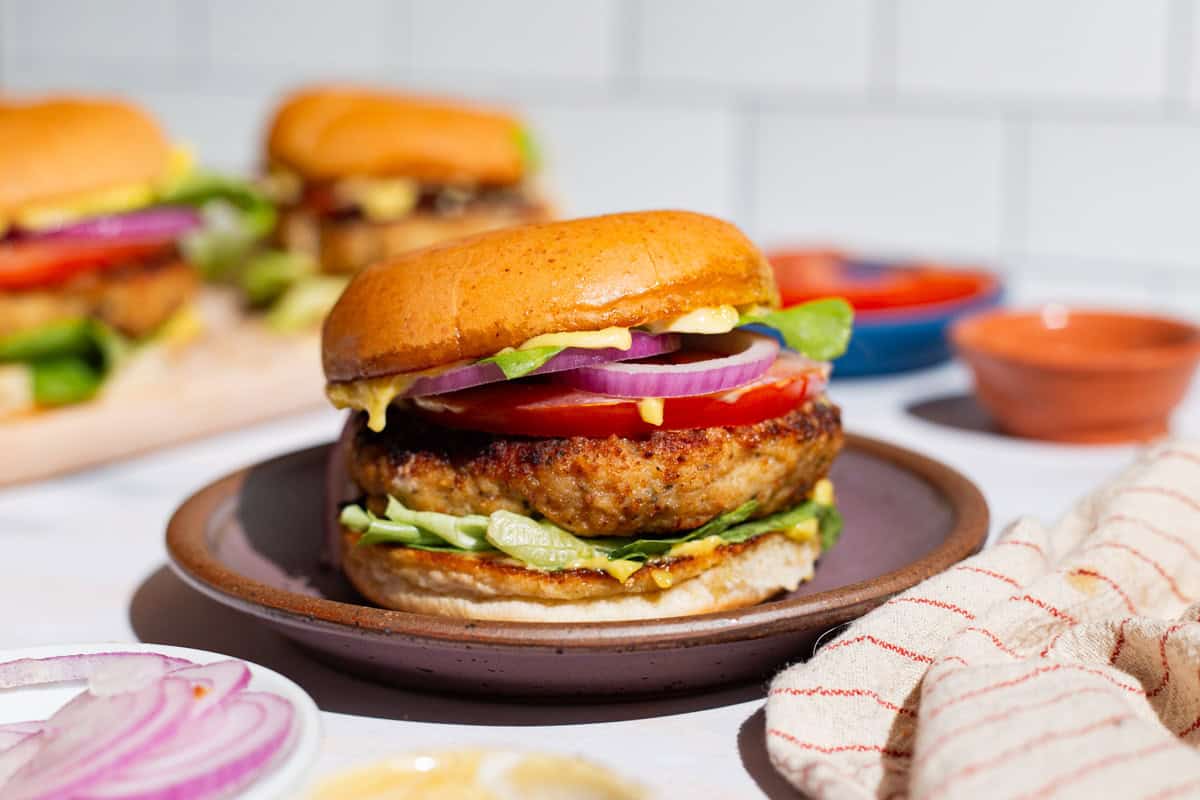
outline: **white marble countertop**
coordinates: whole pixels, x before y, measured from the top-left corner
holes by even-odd
[[[760,690],[753,687],[682,699],[604,705],[540,706],[423,695],[370,685],[317,663],[253,621],[206,600],[182,585],[165,567],[164,530],[169,515],[193,490],[233,469],[273,455],[332,439],[341,416],[322,410],[39,484],[0,491],[0,648],[76,642],[145,640],[215,650],[257,661],[295,678],[323,708],[326,737],[315,775],[411,749],[469,745],[512,747],[581,754],[611,765],[670,796],[729,798],[791,796],[764,761]],[[1123,466],[1134,452],[1132,447],[1073,447],[1032,443],[937,424],[907,412],[909,406],[968,393],[969,377],[954,364],[901,377],[836,382],[833,391],[849,429],[918,449],[963,471],[981,487],[992,510],[993,530],[1023,513],[1051,520],[1079,496]],[[1200,382],[1175,417],[1175,433],[1200,437]],[[1144,297],[1129,305],[1200,309],[1176,296],[1159,303]],[[1062,295],[1052,287],[1016,292],[1019,300]]]

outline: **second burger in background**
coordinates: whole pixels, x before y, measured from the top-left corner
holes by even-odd
[[[271,307],[270,316],[278,328],[298,327],[318,319],[332,303],[348,276],[377,261],[441,241],[513,225],[550,219],[553,211],[532,182],[537,160],[528,131],[515,117],[455,103],[366,88],[317,87],[296,92],[279,107],[270,124],[266,148],[266,187],[281,211],[275,242],[285,253],[264,254],[238,279],[252,304]]]
[[[114,98],[62,97],[0,99],[0,417],[74,404],[93,398],[133,352],[147,353],[156,344],[182,344],[197,334],[202,324],[191,308],[199,286],[191,256],[211,251],[233,231],[249,241],[269,230],[274,214],[264,199],[242,182],[195,172],[189,151],[170,142],[156,122],[142,110]],[[213,212],[227,219],[222,231],[210,224]]]

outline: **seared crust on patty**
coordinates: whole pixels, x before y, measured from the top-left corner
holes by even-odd
[[[780,534],[767,534],[743,544],[720,548],[717,563],[686,579],[679,578],[666,589],[626,590],[612,577],[583,570],[542,572],[516,567],[506,571],[468,561],[479,561],[466,554],[441,553],[424,555],[447,556],[434,562],[408,557],[418,552],[405,547],[354,546],[357,537],[346,532],[343,539],[345,572],[358,590],[377,605],[398,610],[462,618],[548,622],[584,622],[673,617],[738,608],[758,603],[811,578],[820,547],[814,542],[796,542]],[[592,581],[605,581],[615,589],[607,594],[595,594]],[[649,568],[643,568],[625,583],[636,586],[640,575],[649,575]]]
[[[765,516],[800,503],[829,468],[843,441],[838,408],[821,398],[778,418],[744,426],[657,431],[644,438],[546,438],[508,437],[436,427],[397,407],[390,410],[385,430],[377,434],[366,429],[363,414],[347,458],[350,477],[376,502],[389,493],[410,508],[460,515],[485,514],[498,510],[541,516],[580,536],[664,535],[689,530],[754,498],[758,503],[754,517]]]
[[[140,337],[149,334],[191,299],[197,290],[198,280],[194,270],[172,254],[82,275],[58,287],[14,292],[0,292],[0,336],[37,327],[60,320],[87,316],[100,319],[126,335]]]

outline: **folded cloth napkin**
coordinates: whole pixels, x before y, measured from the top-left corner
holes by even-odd
[[[1200,442],[1175,441],[1153,447],[1117,479],[1086,497],[1051,530],[1030,519],[1020,519],[980,554],[890,600],[849,627],[808,662],[788,668],[773,681],[766,707],[767,742],[772,764],[798,789],[814,798],[1149,798],[1200,797],[1200,622]]]

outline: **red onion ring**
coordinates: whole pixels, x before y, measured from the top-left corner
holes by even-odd
[[[2,788],[5,800],[37,800],[44,797],[75,797],[110,771],[130,762],[170,737],[186,718],[192,698],[191,688],[186,681],[164,678],[137,691],[104,696],[83,692],[47,720],[47,728],[53,731],[34,755],[19,768]]]
[[[224,796],[247,783],[285,744],[292,730],[293,709],[285,699],[267,693],[241,692],[204,715],[143,759],[88,788],[87,800],[133,800],[137,798],[194,798]]]
[[[218,705],[231,695],[244,689],[249,683],[251,675],[244,663],[236,660],[227,660],[176,669],[170,673],[170,677],[187,680],[192,684],[193,693],[198,699],[193,708],[192,716],[202,715],[211,707]]]
[[[44,738],[40,732],[25,737],[16,743],[0,751],[0,789],[4,786],[9,779],[36,754],[42,746]]]
[[[112,242],[130,240],[167,239],[176,238],[201,226],[203,221],[200,211],[189,207],[173,206],[161,206],[124,213],[93,217],[49,230],[23,234],[22,239],[99,241]]]
[[[23,677],[25,687],[60,683],[67,673],[103,684],[106,694],[89,689],[76,696],[47,721],[0,724],[0,795],[7,800],[45,800],[75,796],[92,800],[203,800],[227,796],[249,783],[285,753],[296,732],[295,712],[289,701],[273,694],[245,691],[251,675],[245,663],[231,660],[199,665],[183,660],[138,653],[103,653],[95,657],[83,656],[29,659],[0,664],[0,673]],[[164,672],[174,662],[185,665]],[[126,676],[115,673],[124,664]]]
[[[608,396],[630,398],[695,396],[710,394],[743,386],[757,379],[769,369],[779,354],[779,343],[772,338],[740,331],[706,339],[707,345],[737,351],[730,355],[699,361],[677,364],[610,363],[576,369],[556,376],[558,380],[575,388]]]
[[[30,736],[43,731],[44,723],[38,722],[19,722],[0,725],[0,753]]]
[[[643,358],[672,352],[680,348],[680,338],[674,334],[654,335],[631,330],[632,344],[628,350],[613,348],[594,349],[580,348],[566,348],[529,375],[541,375],[571,370],[586,366]],[[404,394],[405,397],[416,397],[448,393],[485,384],[503,381],[507,379],[502,370],[494,363],[477,363],[460,367],[432,377],[418,378]]]
[[[87,680],[99,670],[114,666],[144,665],[151,670],[157,668],[159,675],[181,667],[189,666],[193,663],[184,659],[150,653],[130,652],[109,652],[50,657],[39,659],[20,659],[0,664],[0,689],[22,688]]]

